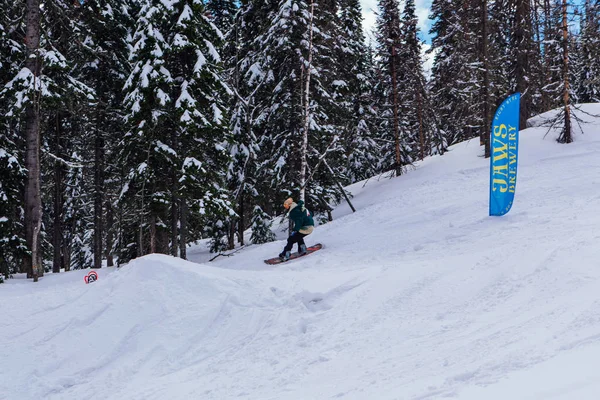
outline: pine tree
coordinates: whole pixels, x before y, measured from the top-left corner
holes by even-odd
[[[414,160],[418,158],[422,159],[426,156],[431,154],[437,146],[432,143],[438,135],[436,121],[433,115],[433,110],[429,104],[425,78],[421,58],[422,44],[419,38],[418,20],[416,15],[415,4],[413,0],[406,0],[401,23],[403,45],[401,51],[401,57],[403,62],[400,66],[401,70],[400,74],[404,77],[400,87],[402,107],[402,117],[406,131],[405,144],[409,150],[410,159]],[[446,150],[442,145],[442,151]]]
[[[223,35],[223,37],[227,37],[227,33],[230,32],[234,24],[235,16],[237,12],[236,0],[208,0],[206,3],[206,9],[210,15],[210,19],[214,22],[216,26]]]
[[[479,95],[481,88],[480,60],[478,56],[478,42],[481,36],[477,29],[481,26],[478,19],[470,16],[480,14],[480,3],[470,0],[464,0],[457,2],[452,2],[433,0],[430,18],[435,21],[430,32],[433,36],[430,52],[435,54],[434,63],[432,70],[431,97],[438,111],[442,130],[450,145],[477,136],[483,123],[482,103]]]
[[[536,115],[543,112],[543,104],[542,89],[544,85],[544,74],[545,66],[543,65],[544,55],[542,50],[544,45],[543,38],[543,8],[540,4],[540,0],[533,0],[531,10],[532,20],[533,44],[533,51],[530,55],[531,105],[531,115]]]
[[[26,32],[25,41],[26,51],[25,66],[7,88],[12,88],[14,84],[21,84],[21,95],[16,95],[18,103],[16,107],[23,106],[20,100],[26,96],[29,100],[24,104],[25,112],[25,135],[26,141],[25,164],[27,175],[25,190],[25,210],[24,215],[27,246],[30,253],[25,259],[25,269],[29,277],[33,277],[35,283],[38,279],[38,276],[43,275],[40,232],[42,223],[42,212],[40,178],[40,109],[39,100],[42,82],[41,71],[41,59],[44,53],[40,52],[40,44],[41,36],[40,29],[41,21],[39,0],[27,0],[26,5]]]
[[[61,247],[55,251],[60,250],[60,266],[67,271],[75,269],[85,269],[93,266],[93,249],[92,245],[94,222],[94,211],[93,196],[87,195],[93,193],[93,180],[89,179],[88,169],[84,166],[87,155],[78,154],[76,150],[72,150],[68,155],[72,165],[64,171],[63,181],[64,185],[64,202],[61,212],[61,241],[54,244]],[[81,148],[84,146],[75,146]]]
[[[339,68],[338,79],[335,86],[335,94],[340,105],[339,123],[342,127],[342,137],[346,160],[345,171],[350,183],[373,176],[378,172],[380,147],[374,139],[374,127],[376,123],[376,114],[373,108],[373,99],[372,92],[374,83],[371,77],[372,58],[366,45],[362,25],[362,16],[360,2],[356,0],[342,0],[340,4],[340,32],[338,40],[337,56]]]
[[[200,238],[210,230],[216,241],[220,241],[219,221],[230,211],[226,192],[223,186],[226,139],[223,127],[228,123],[223,104],[224,85],[219,76],[221,59],[217,51],[218,33],[205,15],[204,5],[192,0],[175,1],[168,3],[145,0],[140,11],[132,41],[132,54],[133,70],[126,82],[126,104],[128,111],[127,120],[132,128],[123,140],[122,163],[129,169],[122,193],[122,206],[135,211],[138,216],[136,252],[138,256],[151,252],[166,253],[181,248],[181,244]],[[190,210],[185,215],[187,231],[176,232],[182,210]]]
[[[346,165],[345,150],[339,140],[339,133],[342,132],[347,121],[342,119],[343,100],[337,91],[341,84],[340,71],[348,66],[340,63],[338,56],[341,50],[341,42],[337,39],[342,36],[339,15],[339,5],[337,0],[307,1],[309,15],[308,28],[308,48],[303,64],[302,76],[305,80],[302,85],[304,109],[302,135],[306,137],[306,146],[301,145],[301,172],[300,181],[305,190],[300,189],[299,199],[305,199],[313,212],[330,212],[329,203],[338,203],[345,194],[340,182],[349,183],[346,173]]]
[[[72,116],[78,115],[77,105],[86,103],[87,99],[93,99],[91,90],[73,76],[73,63],[71,53],[75,47],[74,33],[78,28],[76,14],[79,7],[75,4],[65,1],[40,2],[36,0],[30,0],[22,10],[27,10],[25,19],[14,19],[15,23],[23,25],[14,27],[17,36],[24,33],[25,47],[20,56],[25,63],[23,68],[14,71],[12,76],[0,94],[7,100],[9,123],[24,130],[27,142],[23,165],[28,172],[27,183],[24,192],[25,204],[23,226],[30,255],[25,258],[24,269],[34,280],[43,275],[42,253],[46,247],[40,236],[45,227],[52,229],[52,213],[56,214],[56,210],[47,206],[54,178],[53,165],[66,162],[54,153],[54,136],[51,132],[65,132],[65,137],[73,137],[77,124]],[[42,141],[39,136],[42,131],[50,133]]]
[[[586,0],[583,14],[580,38],[579,43],[580,47],[579,56],[579,66],[576,77],[577,81],[576,92],[579,101],[583,103],[596,102],[600,102],[600,1],[596,0]]]
[[[560,65],[561,65],[562,73],[560,81],[560,89],[562,97],[562,102],[564,118],[564,124],[560,134],[557,140],[560,143],[571,143],[573,140],[572,136],[571,117],[571,76],[571,66],[569,62],[569,47],[571,43],[569,31],[568,10],[569,5],[567,0],[562,0],[561,9],[562,20],[561,27],[562,35],[561,46],[562,54]]]
[[[110,238],[115,226],[105,226],[105,210],[110,210],[117,194],[114,189],[117,185],[105,185],[106,181],[114,181],[118,176],[118,171],[114,168],[114,164],[109,161],[116,152],[116,145],[125,132],[123,128],[123,98],[121,89],[129,72],[127,59],[128,51],[126,39],[129,30],[133,29],[133,20],[131,16],[134,7],[127,1],[97,0],[92,2],[84,2],[81,14],[82,23],[87,28],[81,31],[80,41],[86,44],[81,54],[82,68],[78,70],[81,79],[95,91],[96,99],[89,113],[89,129],[94,135],[94,139],[86,143],[93,151],[94,164],[92,169],[94,185],[93,189],[94,203],[93,242],[94,268],[100,268],[105,247],[104,238]],[[106,244],[106,255],[108,266],[112,266],[112,244],[109,240]]]
[[[543,63],[545,67],[543,74],[543,84],[541,89],[542,105],[543,111],[548,111],[559,107],[561,103],[562,89],[562,65],[564,60],[562,43],[563,39],[563,33],[561,27],[562,22],[561,5],[557,1],[551,0],[545,0],[543,8],[543,48],[542,52],[544,55]]]
[[[5,117],[9,112],[10,107],[7,96],[0,95],[0,174],[1,178],[0,183],[0,284],[6,278],[17,272],[27,251],[23,230],[23,219],[22,196],[26,174],[23,163],[23,157],[20,149],[25,146],[19,134],[20,120],[15,118]],[[18,72],[19,65],[23,60],[22,31],[19,16],[23,14],[24,4],[17,2],[2,0],[0,6],[0,88]]]
[[[261,150],[259,137],[263,134],[262,128],[267,110],[268,93],[264,92],[267,80],[265,61],[263,57],[263,48],[258,41],[270,28],[268,16],[278,5],[264,0],[247,0],[241,2],[233,27],[228,36],[236,50],[231,55],[227,73],[234,93],[231,120],[232,141],[229,151],[232,157],[228,169],[228,184],[236,212],[228,221],[229,236],[228,247],[234,248],[236,231],[240,245],[244,243],[244,230],[249,227],[252,229],[252,242],[266,242],[272,239],[268,231],[262,228],[263,215],[259,218],[254,218],[255,209],[271,209],[272,194],[268,181],[259,178],[267,155]],[[260,224],[254,227],[254,223]]]
[[[482,78],[481,90],[482,108],[482,123],[480,131],[480,144],[484,144],[484,154],[485,158],[489,158],[491,154],[490,136],[489,132],[491,127],[491,115],[492,101],[490,75],[490,62],[489,55],[490,45],[489,34],[490,30],[489,11],[489,2],[486,0],[481,0],[480,5],[480,30],[481,34],[480,47],[480,59]]]
[[[319,156],[329,148],[328,156],[337,161],[342,148],[338,145],[330,146],[337,130],[335,110],[340,110],[332,97],[336,73],[335,50],[335,30],[338,25],[335,17],[336,4],[329,2],[282,1],[277,4],[266,2],[248,2],[248,12],[267,18],[253,19],[258,22],[248,23],[246,16],[243,23],[257,28],[258,33],[249,51],[240,64],[240,76],[248,87],[261,87],[255,94],[256,115],[255,131],[261,153],[255,178],[258,205],[269,214],[281,209],[280,205],[287,196],[299,196],[306,188],[306,202],[313,211],[326,210],[328,203],[337,201],[342,195],[335,181],[339,172],[338,164],[334,163],[335,174],[317,167]],[[305,176],[301,173],[303,164],[307,167]],[[303,178],[309,183],[303,188]],[[334,30],[327,30],[326,26],[332,26]],[[306,127],[307,115],[309,123]]]
[[[402,60],[401,58],[402,36],[400,29],[400,15],[399,2],[395,0],[380,0],[379,5],[379,14],[377,19],[376,36],[378,57],[381,61],[381,75],[384,80],[381,84],[384,103],[379,111],[383,121],[380,126],[383,135],[382,139],[392,145],[384,149],[383,157],[384,163],[388,169],[393,169],[396,175],[400,175],[402,171],[402,166],[410,163],[410,159],[403,146],[403,134],[405,127],[401,126],[400,113],[400,83],[405,77],[400,76]]]
[[[520,116],[520,126],[526,127],[527,120],[531,115],[530,109],[531,109],[532,98],[531,94],[535,90],[532,84],[533,82],[531,73],[534,50],[533,39],[533,27],[531,11],[531,0],[516,0],[516,5],[515,26],[512,45],[515,49],[516,55],[516,66],[515,71],[516,81],[516,92],[521,93]]]
[[[271,217],[262,210],[260,206],[256,206],[253,211],[252,218],[252,229],[251,242],[255,244],[267,243],[275,240],[276,238],[275,234],[271,230],[272,225],[272,221]]]

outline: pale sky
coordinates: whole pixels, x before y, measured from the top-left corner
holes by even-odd
[[[421,34],[421,38],[426,42],[423,47],[424,52],[430,47],[428,43],[430,42],[429,35],[429,30],[431,26],[431,20],[428,19],[432,0],[415,0],[416,12],[419,19],[419,27]],[[374,40],[372,32],[376,22],[376,13],[378,5],[378,0],[361,0],[361,4],[364,18],[363,24],[367,41],[370,39]],[[427,76],[428,75],[432,65],[432,57],[428,55],[424,67]],[[403,2],[401,1],[401,7],[403,7]]]
[[[416,12],[419,19],[419,26],[422,36],[425,41],[428,41],[430,25],[430,21],[428,18],[432,1],[430,0],[415,0],[416,8]],[[375,24],[376,18],[375,13],[377,10],[378,4],[378,0],[361,0],[361,4],[364,18],[365,33],[369,36]],[[403,5],[401,0],[401,8]]]

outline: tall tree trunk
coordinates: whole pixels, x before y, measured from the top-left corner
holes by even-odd
[[[113,253],[113,234],[114,216],[112,206],[110,200],[106,202],[106,239],[105,256],[107,260],[107,266],[110,267],[114,266]]]
[[[550,0],[544,0],[544,37],[546,38],[554,36],[552,30],[552,10]],[[551,64],[549,46],[546,41],[544,48],[544,75],[543,79],[544,85],[542,86],[547,87],[551,82]],[[548,94],[546,89],[542,94],[542,99],[543,111],[547,111],[551,109],[554,101]]]
[[[93,239],[94,261],[93,268],[101,268],[102,264],[104,227],[103,226],[104,183],[104,140],[101,132],[102,126],[99,120],[96,128],[95,147],[94,176],[94,235]]]
[[[562,7],[562,11],[563,49],[563,94],[564,116],[564,128],[559,138],[559,142],[564,143],[570,143],[574,140],[572,139],[571,124],[570,95],[569,68],[569,44],[568,21],[568,5],[567,0],[563,0]]]
[[[240,194],[239,209],[239,213],[238,234],[238,240],[239,244],[243,246],[244,244],[244,230],[245,226],[244,213],[245,212],[244,207],[244,191],[242,190]]]
[[[145,255],[144,240],[145,208],[145,186],[146,182],[145,181],[142,183],[141,198],[141,208],[139,214],[138,240],[137,257],[141,257]],[[150,224],[151,226],[151,221]]]
[[[157,218],[154,212],[151,211],[150,219],[149,223],[150,233],[150,249],[149,253],[152,254],[156,253],[157,251],[158,240],[157,235],[157,228],[156,224],[157,222]]]
[[[309,94],[310,90],[310,85],[312,65],[313,37],[314,0],[311,0],[311,7],[309,29],[309,42],[308,63],[307,67],[303,62],[302,69],[306,69],[306,78],[304,96],[304,126],[302,140],[302,144],[300,152],[301,159],[300,182],[300,200],[305,201],[305,188],[307,165],[308,139],[308,133],[310,125],[310,109],[309,104],[310,98]]]
[[[516,11],[516,27],[515,38],[517,49],[516,79],[517,83],[517,92],[521,92],[520,117],[520,126],[525,129],[530,111],[531,97],[529,88],[530,84],[530,64],[529,55],[532,49],[532,34],[531,9],[530,0],[518,0]]]
[[[421,94],[421,87],[419,87],[417,91],[417,108],[419,128],[420,150],[420,157],[422,161],[425,156],[425,141],[423,125],[423,100]]]
[[[228,249],[231,250],[235,248],[236,223],[236,218],[232,216],[229,220],[229,224],[227,234],[228,245]]]
[[[170,254],[169,243],[170,239],[169,234],[169,230],[167,227],[166,223],[169,219],[168,210],[165,210],[165,212],[161,214],[162,218],[159,218],[158,221],[156,233],[157,233],[157,245],[156,252],[160,254]]]
[[[177,173],[175,169],[171,167],[170,171],[171,179],[171,209],[170,222],[171,220],[170,233],[170,253],[173,257],[177,257],[179,240],[178,230],[179,226],[179,185]],[[177,129],[171,129],[171,146],[177,154],[179,152],[179,143]]]
[[[179,222],[178,215],[179,217],[178,204],[178,197],[175,191],[173,191],[171,201],[171,222],[170,253],[173,257],[177,257],[178,250],[179,246],[178,245],[178,228]]]
[[[543,9],[542,5],[539,0],[535,0],[533,4],[532,17],[532,26],[535,54],[536,57],[534,61],[535,69],[535,85],[540,88],[539,91],[541,94],[541,88],[544,83],[544,74],[543,69],[547,67],[543,66],[542,65],[543,56],[542,55],[544,50],[543,45],[543,26],[540,13]],[[539,113],[543,108],[543,104],[539,99],[535,102],[531,101],[532,108],[531,113]],[[535,110],[533,109],[535,104]]]
[[[65,241],[63,244],[62,249],[63,265],[65,272],[69,272],[71,269],[71,244]]]
[[[26,34],[25,38],[26,52],[26,57],[25,65],[34,76],[34,83],[35,87],[32,91],[32,98],[27,104],[25,112],[25,137],[26,141],[25,166],[28,172],[25,190],[25,211],[24,209],[26,241],[31,254],[25,257],[24,267],[29,277],[33,277],[36,283],[39,276],[43,276],[42,258],[39,243],[39,237],[42,215],[40,181],[40,94],[37,86],[41,68],[38,52],[40,41],[40,7],[39,0],[26,0]]]
[[[481,15],[482,33],[481,50],[483,70],[483,83],[482,87],[483,109],[483,117],[482,140],[484,147],[484,152],[485,158],[489,158],[491,155],[490,146],[491,124],[490,108],[491,108],[490,84],[489,71],[489,32],[488,9],[487,0],[483,0],[481,3]]]
[[[53,252],[53,273],[59,273],[63,264],[62,250],[63,234],[64,234],[62,225],[63,209],[63,199],[64,195],[63,190],[63,165],[59,160],[55,160],[54,165],[54,172],[53,215],[53,234],[52,238]],[[55,118],[56,129],[55,136],[55,147],[54,151],[57,157],[62,157],[61,146],[61,116],[59,111]]]
[[[396,160],[395,170],[396,176],[400,176],[402,173],[400,145],[399,118],[399,113],[398,84],[396,66],[396,54],[395,45],[393,42],[391,50],[391,54],[390,65],[392,81],[393,110],[395,147],[395,162]]]
[[[179,254],[180,258],[187,259],[186,247],[187,241],[187,218],[188,210],[186,201],[184,199],[180,199],[180,234],[179,243],[180,247]]]

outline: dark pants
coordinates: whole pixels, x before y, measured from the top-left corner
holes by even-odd
[[[284,252],[293,250],[292,249],[294,244],[297,243],[298,245],[298,250],[300,250],[300,246],[305,244],[304,239],[307,235],[294,231],[289,237],[287,240],[287,243],[284,249]]]

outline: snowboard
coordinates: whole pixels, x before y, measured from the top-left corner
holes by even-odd
[[[279,257],[272,258],[270,259],[264,260],[265,263],[270,265],[274,265],[282,263],[306,256],[319,250],[322,248],[322,244],[319,243],[309,247],[307,247],[307,253],[303,255],[301,255],[297,252],[293,253],[290,255],[290,259],[286,261],[282,261]]]

